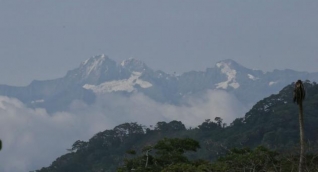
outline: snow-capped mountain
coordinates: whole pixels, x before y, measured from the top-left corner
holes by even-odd
[[[92,85],[86,84],[82,87],[89,90],[91,90],[96,93],[100,93],[113,92],[122,91],[131,92],[135,90],[135,85],[139,85],[142,88],[148,88],[152,86],[152,84],[146,81],[144,81],[138,78],[143,74],[139,72],[132,72],[132,75],[127,79],[111,81],[107,81],[101,84],[97,85]]]
[[[126,69],[131,72],[147,72],[152,71],[145,63],[139,60],[132,58],[128,58],[130,59],[125,60],[120,63],[120,66]]]
[[[0,85],[0,95],[17,98],[26,104],[31,107],[41,107],[45,108],[50,112],[62,110],[67,110],[70,104],[77,99],[82,100],[89,104],[94,102],[97,95],[108,93],[125,94],[123,95],[128,96],[134,92],[141,92],[156,101],[179,105],[188,97],[199,95],[210,89],[224,90],[236,96],[243,104],[250,105],[263,98],[277,92],[285,86],[299,79],[305,80],[318,81],[318,73],[299,72],[291,70],[275,70],[272,72],[265,72],[258,70],[249,69],[230,59],[221,61],[204,71],[190,71],[177,76],[160,71],[154,71],[141,61],[131,58],[118,63],[104,55],[100,55],[92,57],[81,63],[79,67],[68,72],[65,77],[52,80],[42,81],[33,81],[30,85],[23,87],[16,87],[4,85]]]
[[[106,81],[109,81],[121,79],[125,79],[129,78],[130,74],[131,73],[126,70],[125,70],[114,61],[108,57],[104,55],[99,55],[101,56],[96,56],[92,57],[81,63],[79,67],[73,70],[69,71],[65,77],[66,81],[72,81],[72,83],[83,84],[99,84]]]

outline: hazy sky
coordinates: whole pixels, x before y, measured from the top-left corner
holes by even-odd
[[[75,68],[84,60],[95,55],[104,54],[119,62],[130,57],[140,59],[154,69],[160,69],[169,73],[175,72],[180,73],[192,70],[203,70],[207,67],[213,67],[217,61],[230,58],[247,67],[268,71],[287,68],[304,71],[318,72],[318,1],[270,0],[256,1],[252,0],[248,1],[214,1],[172,0],[150,1],[146,0],[128,1],[115,1],[97,0],[93,1],[81,0],[45,0],[30,0],[26,1],[12,0],[0,0],[0,84],[19,85],[27,85],[34,79],[52,79],[64,76],[68,70]]]

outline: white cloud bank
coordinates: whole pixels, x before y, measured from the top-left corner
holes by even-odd
[[[0,138],[3,142],[3,148],[0,152],[0,172],[22,172],[38,169],[42,167],[47,166],[58,157],[66,153],[66,149],[70,147],[77,140],[87,140],[97,132],[112,128],[117,125],[126,122],[136,122],[146,125],[154,125],[159,121],[166,121],[177,120],[181,121],[187,126],[196,126],[202,123],[206,119],[213,119],[217,116],[221,117],[229,124],[233,119],[243,116],[247,109],[233,96],[223,91],[208,91],[203,98],[190,99],[187,106],[177,106],[166,104],[156,102],[142,94],[135,94],[129,97],[125,97],[117,95],[109,94],[98,98],[97,102],[92,105],[87,105],[81,102],[73,102],[70,112],[61,112],[53,114],[49,114],[43,109],[32,109],[28,108],[22,103],[19,100],[0,96]]]

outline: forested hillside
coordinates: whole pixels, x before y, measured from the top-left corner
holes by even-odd
[[[174,154],[179,158],[183,159],[182,163],[189,162],[194,162],[189,165],[189,169],[197,168],[203,164],[222,162],[225,171],[227,160],[232,159],[233,164],[241,159],[233,155],[240,155],[239,157],[244,157],[246,152],[253,152],[248,154],[258,157],[264,154],[272,159],[265,163],[284,163],[278,154],[282,155],[291,154],[292,157],[297,154],[299,139],[298,108],[292,101],[294,84],[291,84],[282,89],[278,94],[272,95],[256,103],[250,111],[246,113],[245,117],[236,119],[230,124],[224,124],[219,116],[211,112],[212,119],[208,119],[198,126],[194,128],[186,128],[181,121],[160,122],[153,128],[134,123],[125,123],[117,126],[111,130],[106,130],[97,134],[88,141],[77,141],[71,146],[68,153],[58,158],[48,167],[43,168],[38,172],[67,172],[71,171],[82,172],[89,172],[116,171],[120,166],[122,171],[127,170],[130,161],[131,168],[133,160],[145,156],[145,152],[149,153],[148,157],[157,158],[161,158],[160,151],[167,151],[169,147],[157,146],[166,142],[171,146],[173,138],[181,138],[175,142],[181,145],[188,145],[182,143],[189,143],[190,147],[180,147],[181,152]],[[317,152],[315,145],[318,144],[318,84],[307,81],[304,84],[307,94],[304,104],[305,135],[307,142],[308,154]],[[149,165],[155,167],[154,162],[160,161],[149,161]],[[173,162],[173,156],[172,159],[166,158],[166,163]],[[157,170],[164,170],[164,165]],[[318,160],[311,156],[313,162]],[[245,157],[245,159],[254,159],[251,157]],[[213,164],[209,166],[211,172]],[[146,162],[145,158],[139,161]],[[179,159],[175,164],[180,164]],[[194,142],[198,140],[198,145]],[[193,161],[198,159],[202,161]],[[195,165],[195,162],[200,162]]]

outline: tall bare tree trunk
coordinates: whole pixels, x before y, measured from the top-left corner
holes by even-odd
[[[149,150],[147,150],[146,155],[147,159],[146,160],[145,168],[147,168],[148,164],[149,156]]]
[[[299,106],[299,118],[300,134],[300,151],[299,168],[299,172],[303,172],[304,160],[304,152],[305,148],[304,137],[304,133],[303,122],[304,124],[303,115],[303,110],[302,101],[300,101]]]

